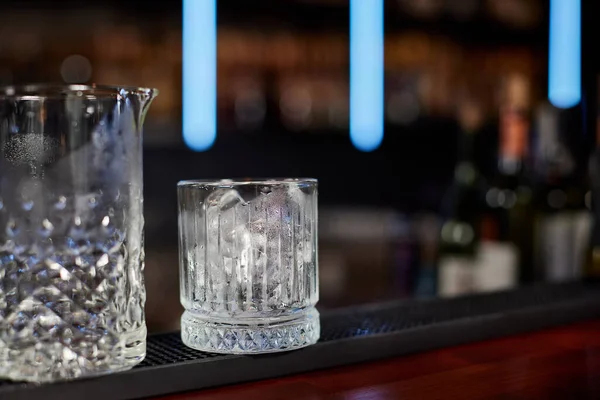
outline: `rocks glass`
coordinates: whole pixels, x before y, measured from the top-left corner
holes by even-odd
[[[181,301],[185,309],[181,323],[182,341],[191,348],[218,353],[265,353],[297,349],[317,342],[320,333],[319,316],[315,306],[318,300],[317,232],[317,181],[313,179],[263,179],[259,180],[182,181],[178,185]]]
[[[142,125],[147,110],[157,91],[149,89],[77,85],[65,86],[33,85],[29,86],[0,88],[0,378],[41,382],[68,379],[129,369],[144,358],[146,350],[146,329],[144,315],[145,293],[143,276],[142,153]]]

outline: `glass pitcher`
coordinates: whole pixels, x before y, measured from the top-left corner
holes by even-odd
[[[155,89],[77,85],[63,86],[32,85],[0,88],[0,378],[40,382],[70,379],[130,369],[145,357],[146,347],[143,231],[142,156],[142,125],[150,104],[157,93]]]

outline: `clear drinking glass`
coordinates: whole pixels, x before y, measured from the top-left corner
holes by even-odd
[[[142,124],[151,101],[157,92],[151,89],[76,85],[66,86],[33,85],[29,86],[0,88],[0,377],[38,382],[68,379],[129,369],[144,358],[146,349],[145,305],[142,197]]]
[[[313,179],[263,179],[243,181],[183,181],[178,184],[181,302],[185,309],[181,323],[182,342],[193,348],[216,353],[264,353],[296,349],[315,343],[320,335],[319,315],[315,307],[318,300],[317,230],[317,181]]]

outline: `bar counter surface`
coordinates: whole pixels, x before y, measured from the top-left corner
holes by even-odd
[[[203,400],[258,399],[263,400],[286,399],[345,399],[349,400],[412,399],[426,400],[433,399],[600,399],[600,319],[545,330],[448,348],[376,362],[336,368],[282,378],[155,398],[157,400]]]
[[[146,359],[132,370],[93,378],[43,385],[0,381],[0,400],[79,400],[84,392],[86,400],[123,400],[149,398],[177,400],[214,398],[221,399],[300,399],[305,398],[378,399],[415,398],[419,399],[526,398],[600,398],[600,341],[600,283],[573,282],[562,284],[542,284],[510,291],[445,299],[410,301],[400,300],[325,311],[321,313],[321,337],[318,343],[301,350],[257,356],[239,356],[200,352],[183,345],[179,331],[148,336]]]

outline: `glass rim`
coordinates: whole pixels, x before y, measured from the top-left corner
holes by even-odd
[[[236,179],[206,179],[184,180],[178,182],[177,187],[182,188],[200,189],[207,188],[228,188],[244,186],[274,186],[279,185],[294,184],[317,185],[319,181],[315,178],[240,178]]]
[[[70,94],[74,94],[104,97],[123,96],[131,94],[154,97],[158,94],[158,90],[154,88],[146,88],[142,87],[118,85],[88,84],[64,84],[42,83],[34,83],[32,84],[8,85],[0,85],[0,99],[29,97],[34,98],[43,98],[58,97]]]

